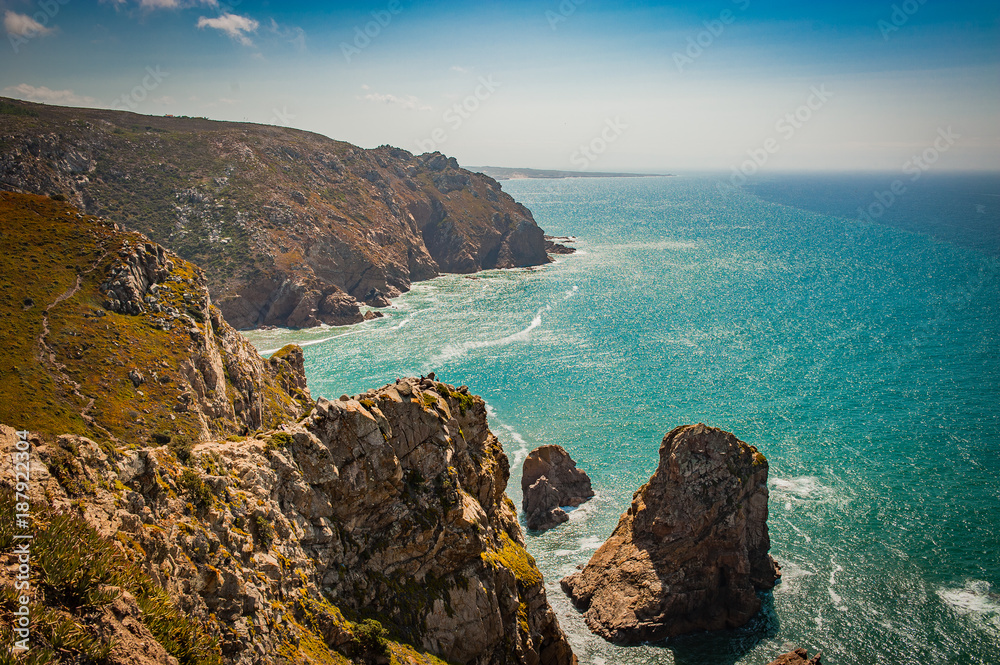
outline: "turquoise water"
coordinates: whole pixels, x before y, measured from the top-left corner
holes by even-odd
[[[761,664],[794,646],[822,649],[830,665],[859,665],[884,658],[893,663],[993,663],[1000,658],[1000,260],[992,253],[930,235],[781,205],[780,196],[718,186],[711,176],[657,179],[518,181],[503,183],[550,234],[577,236],[579,252],[544,268],[449,276],[416,285],[386,312],[387,318],[341,329],[255,332],[250,338],[265,352],[292,341],[306,344],[306,368],[312,394],[334,398],[431,370],[448,383],[467,384],[490,405],[491,423],[513,461],[509,494],[520,505],[519,465],[530,448],[547,443],[562,444],[591,476],[599,496],[571,514],[570,522],[527,541],[545,576],[551,599],[583,665],[647,663]],[[558,588],[558,579],[586,561],[614,527],[633,493],[655,469],[660,440],[672,427],[696,421],[718,426],[759,447],[769,457],[772,552],[785,576],[750,627],[733,633],[690,637],[656,646],[615,647],[591,635]]]

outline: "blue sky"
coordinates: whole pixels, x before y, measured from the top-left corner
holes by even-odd
[[[8,44],[0,48],[0,94],[35,101],[288,125],[370,147],[388,142],[415,152],[438,149],[466,164],[568,169],[677,171],[704,170],[899,170],[911,158],[934,148],[936,169],[1000,169],[1000,3],[927,0],[810,3],[737,0],[666,3],[563,0],[546,2],[408,2],[401,0],[337,3],[177,0],[0,0]],[[952,139],[934,147],[942,131]]]

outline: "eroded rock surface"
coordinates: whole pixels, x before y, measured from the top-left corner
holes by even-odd
[[[561,506],[578,506],[594,496],[590,479],[584,471],[578,468],[565,449],[557,445],[546,445],[533,450],[524,461],[521,484],[523,496],[522,505],[528,529],[535,531],[544,531],[570,519]]]
[[[334,652],[350,642],[352,629],[339,610],[377,618],[410,643],[451,663],[486,665],[570,665],[577,662],[546,598],[541,574],[525,548],[512,501],[504,494],[510,471],[501,444],[488,428],[484,401],[462,389],[425,379],[406,379],[352,398],[320,399],[309,417],[280,431],[198,445],[184,466],[166,446],[111,455],[89,439],[70,435],[51,442],[34,440],[32,455],[34,500],[68,510],[78,508],[99,531],[143,552],[142,564],[186,612],[204,621],[221,640],[225,662],[240,665],[269,662],[273,654],[284,654],[290,662],[316,638]],[[16,440],[13,429],[0,426],[0,454],[10,461]]]
[[[725,431],[700,424],[679,427],[666,434],[659,450],[659,465],[649,481],[635,493],[630,509],[622,516],[614,532],[581,571],[562,579],[562,587],[581,611],[592,631],[613,642],[632,643],[659,639],[696,631],[732,628],[745,624],[762,606],[755,592],[772,588],[779,575],[777,565],[769,555],[767,464],[764,454]]]

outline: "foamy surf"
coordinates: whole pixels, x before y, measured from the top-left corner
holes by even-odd
[[[995,627],[1000,628],[1000,594],[993,591],[990,583],[982,580],[971,580],[961,588],[942,588],[937,591],[937,595],[953,610],[960,615],[980,615],[987,619]]]
[[[485,348],[510,345],[516,342],[528,341],[531,331],[539,327],[542,321],[542,312],[551,311],[551,306],[547,306],[538,311],[527,327],[517,332],[499,339],[468,342],[455,346],[447,345],[430,364],[432,366],[461,357],[470,351]]]

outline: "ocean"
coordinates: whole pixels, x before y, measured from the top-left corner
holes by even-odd
[[[520,507],[520,465],[530,448],[560,443],[592,478],[597,495],[556,529],[526,539],[546,579],[548,595],[582,665],[657,664],[711,665],[762,664],[796,646],[822,651],[829,665],[995,663],[1000,655],[1000,176],[926,174],[889,202],[892,174],[774,176],[734,188],[725,175],[697,174],[668,178],[589,179],[505,181],[502,187],[530,209],[546,233],[576,237],[577,252],[545,267],[447,276],[414,285],[380,319],[355,326],[248,334],[263,353],[293,341],[304,345],[311,394],[335,398],[431,371],[448,383],[465,384],[488,401],[491,424],[512,461],[511,496]],[[759,615],[743,629],[626,648],[593,637],[559,588],[558,580],[589,559],[657,465],[659,442],[672,427],[697,421],[723,428],[759,448],[769,458],[771,552],[784,574]]]

